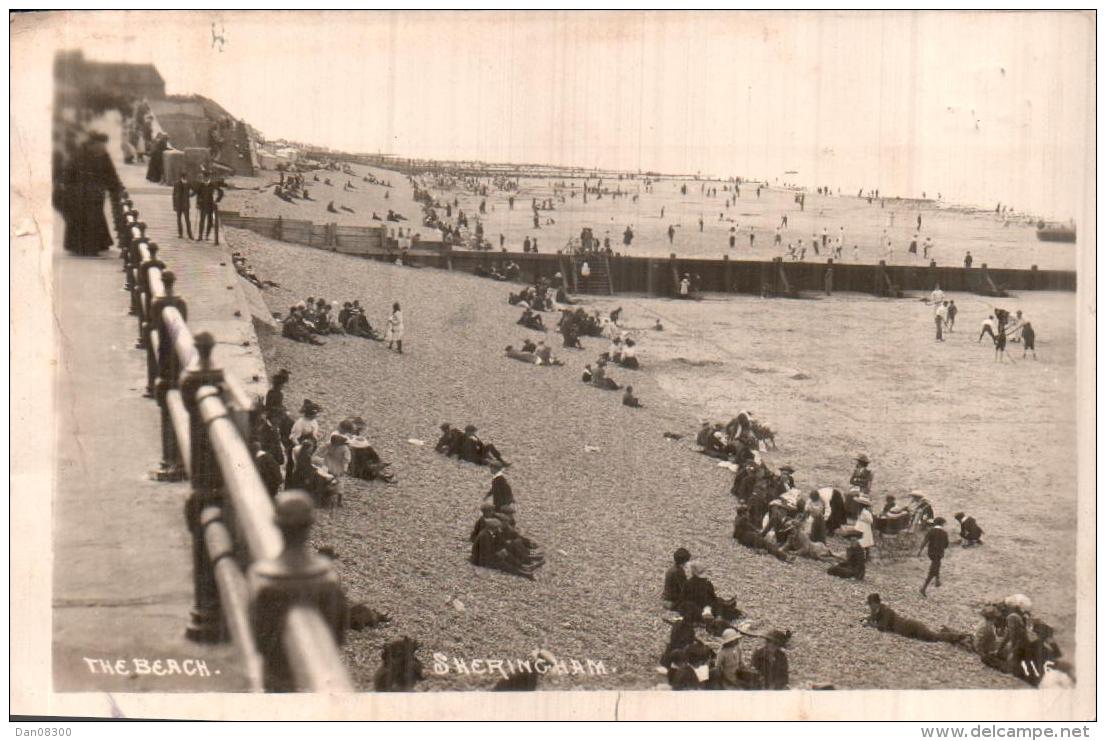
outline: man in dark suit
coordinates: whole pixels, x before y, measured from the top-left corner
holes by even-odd
[[[182,227],[182,217],[187,230],[188,238],[192,241],[193,235],[190,218],[190,211],[192,188],[188,181],[186,173],[182,172],[178,181],[174,184],[172,196],[173,207],[176,214],[179,238],[183,238],[184,234]]]
[[[940,568],[942,559],[949,544],[949,537],[943,526],[946,520],[942,517],[938,517],[933,520],[933,526],[927,531],[917,555],[921,555],[922,550],[926,550],[930,561],[930,567],[925,581],[921,589],[921,594],[925,597],[927,588],[932,580],[936,586],[940,588]]]
[[[218,226],[216,212],[218,203],[222,200],[224,192],[219,183],[213,181],[210,170],[205,168],[203,172],[201,183],[196,186],[197,205],[199,210],[199,240],[203,242],[214,229],[214,244],[219,245]]]

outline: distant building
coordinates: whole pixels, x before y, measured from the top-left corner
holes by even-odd
[[[70,90],[83,92],[98,91],[154,100],[165,98],[165,81],[153,64],[135,64],[116,62],[101,62],[86,60],[80,50],[60,52],[55,59],[55,76],[60,94]]]

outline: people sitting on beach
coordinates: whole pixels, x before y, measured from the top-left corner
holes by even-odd
[[[328,506],[333,498],[338,496],[338,479],[316,463],[317,442],[315,437],[309,434],[303,434],[292,452],[292,470],[286,481],[286,489],[303,489],[311,495],[318,507]]]
[[[545,344],[544,340],[539,340],[537,344],[532,351],[537,355],[540,365],[549,366],[559,366],[564,363],[553,355],[551,347]],[[528,344],[534,344],[527,341]]]
[[[475,425],[469,424],[464,428],[464,436],[461,443],[460,458],[468,462],[478,465],[508,465],[494,444],[484,442],[476,435],[477,429]]]
[[[619,384],[606,375],[606,362],[601,360],[597,362],[592,374],[591,383],[596,387],[605,390],[618,390],[621,388]]]
[[[488,268],[478,265],[472,270],[477,277],[484,277],[499,281],[506,281],[508,280],[507,276],[498,271],[495,266]]]
[[[575,313],[570,310],[566,309],[562,310],[561,317],[557,326],[561,333],[563,338],[563,346],[568,348],[583,349],[579,339],[579,329]]]
[[[380,480],[386,483],[396,483],[396,477],[390,468],[390,464],[384,461],[365,436],[366,422],[360,417],[351,417],[339,423],[338,431],[347,440],[350,453],[350,461],[348,467],[348,475],[368,481]]]
[[[636,355],[636,342],[632,339],[628,338],[623,345],[620,359],[617,361],[620,366],[627,369],[636,370],[640,369],[640,365]]]
[[[298,305],[290,308],[289,315],[283,320],[282,327],[282,336],[298,342],[302,342],[314,345],[322,345],[326,344],[313,336],[312,329],[305,320],[303,314],[303,309]]]
[[[547,331],[541,316],[528,307],[524,309],[517,323],[532,330],[541,331]]]
[[[642,407],[640,401],[633,393],[633,386],[628,385],[624,391],[622,399],[622,404],[629,407],[638,408]]]
[[[439,426],[442,433],[435,446],[436,451],[447,456],[455,456],[460,457],[465,434],[462,431],[455,428],[448,422],[444,422]]]
[[[862,622],[883,632],[888,632],[912,639],[928,642],[943,642],[970,645],[971,635],[967,633],[954,631],[943,626],[935,631],[918,620],[900,616],[894,610],[883,603],[879,594],[871,593],[867,599],[869,613]]]
[[[488,513],[482,510],[482,515],[473,532],[470,560],[476,566],[495,569],[533,579],[536,571],[544,564],[544,555],[541,549],[536,543],[520,534],[517,529],[494,512]]]
[[[984,622],[974,635],[974,650],[986,665],[1019,678],[1033,685],[1039,685],[1046,676],[1048,668],[1062,657],[1062,653],[1054,637],[1054,629],[1044,621],[1031,615],[1032,603],[1024,594],[1014,594],[1000,601],[987,603],[981,611]]]
[[[684,587],[683,600],[685,604],[693,605],[695,610],[703,615],[721,615],[725,613],[732,614],[735,608],[735,600],[732,598],[724,600],[717,595],[714,585],[707,576],[707,567],[705,563],[699,560],[688,562],[687,568],[690,575]]]
[[[378,341],[382,340],[380,334],[374,330],[358,300],[351,302],[346,302],[338,313],[338,323],[344,330],[348,334],[355,336]]]
[[[794,558],[787,554],[773,542],[763,536],[751,520],[750,516],[751,512],[749,506],[739,502],[734,523],[733,537],[742,545],[752,550],[766,552],[783,562],[791,562]]]
[[[759,688],[767,690],[785,690],[789,688],[789,660],[785,649],[792,635],[790,630],[785,631],[774,629],[764,636],[764,644],[753,652],[751,663],[753,669],[759,677]]]
[[[850,540],[843,562],[830,567],[826,572],[834,576],[859,580],[863,580],[865,575],[867,558],[865,550],[860,544],[862,534],[860,530],[852,529],[842,534]]]
[[[344,334],[345,332],[338,322],[336,317],[331,314],[332,307],[321,300],[317,311],[315,324],[317,333],[322,334]]]

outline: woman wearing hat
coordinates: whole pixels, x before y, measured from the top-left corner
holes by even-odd
[[[305,399],[300,410],[301,417],[294,422],[288,438],[294,443],[298,443],[306,434],[316,440],[321,439],[322,435],[317,417],[322,408],[309,399]]]
[[[764,638],[765,642],[763,646],[755,650],[752,657],[752,666],[759,676],[759,684],[761,689],[776,690],[786,690],[789,686],[789,662],[788,657],[784,649],[791,638],[791,632],[773,629]]]
[[[104,213],[104,192],[118,193],[122,186],[110,157],[105,148],[108,137],[98,132],[92,132],[87,140],[79,146],[76,152],[63,170],[63,181],[61,202],[64,206],[62,213],[65,219],[64,249],[81,256],[94,256],[110,247],[113,243]]]
[[[871,486],[873,475],[871,471],[868,467],[870,462],[868,457],[862,453],[855,458],[856,465],[849,481],[850,486],[856,486],[865,495],[870,494]]]

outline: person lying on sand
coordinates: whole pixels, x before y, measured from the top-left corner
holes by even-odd
[[[508,465],[494,445],[490,443],[485,443],[476,435],[477,427],[470,424],[465,427],[461,450],[461,459],[478,465],[504,466]]]
[[[836,562],[839,560],[824,542],[815,542],[811,540],[802,527],[793,527],[790,536],[785,546],[785,550],[792,553],[801,558],[816,560]]]
[[[505,353],[506,357],[529,364],[538,364],[538,358],[534,353],[521,351],[514,349],[514,347],[509,345],[505,349]]]
[[[880,595],[872,592],[867,599],[869,614],[862,620],[862,624],[875,627],[882,632],[889,632],[905,637],[927,642],[943,642],[970,645],[971,634],[953,631],[943,626],[936,632],[920,621],[899,616],[894,610],[882,603]]]

